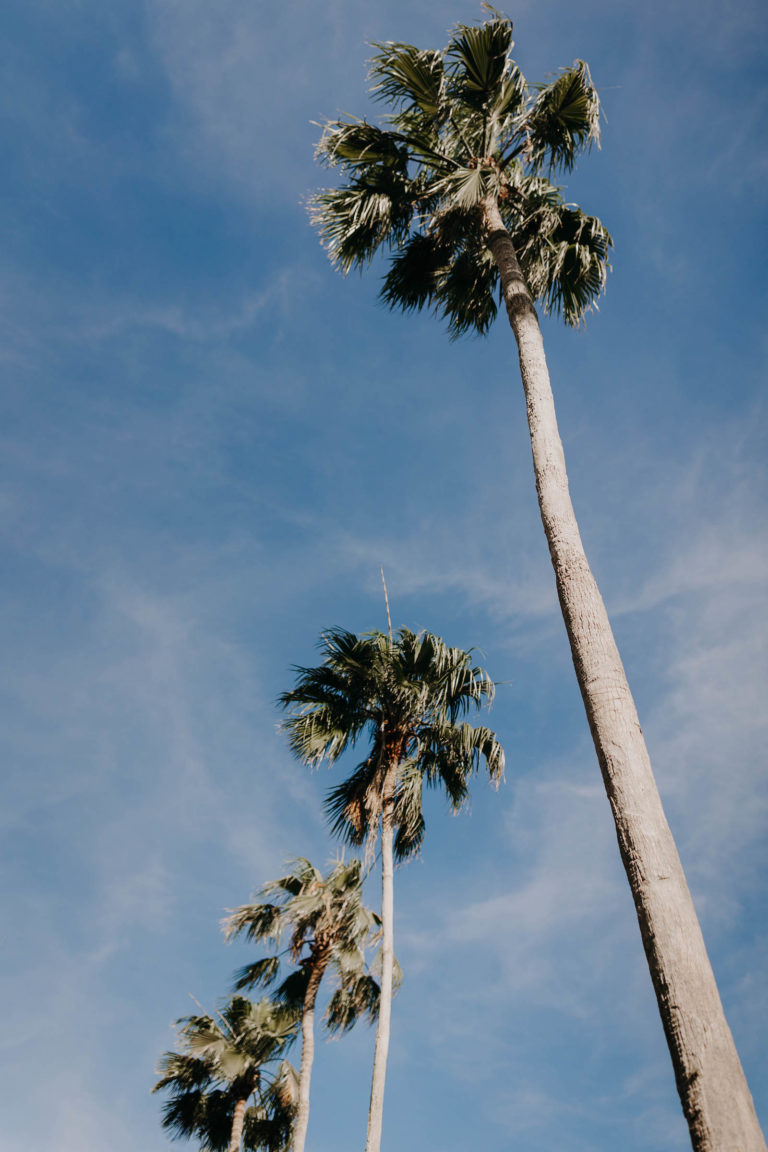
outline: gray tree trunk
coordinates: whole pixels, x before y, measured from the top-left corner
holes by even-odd
[[[236,1101],[233,1117],[229,1147],[229,1152],[240,1152],[242,1140],[245,1110],[246,1110],[247,1099],[241,1099]]]
[[[314,1017],[316,998],[326,965],[321,963],[312,972],[305,993],[302,1016],[302,1049],[299,1082],[297,1111],[294,1127],[292,1148],[294,1152],[304,1152],[308,1125],[310,1106],[310,1084],[314,1053]]]
[[[571,500],[538,318],[517,261],[513,245],[493,198],[483,205],[486,243],[500,272],[504,300],[518,347],[540,510],[549,548],[576,673],[615,823],[621,855],[635,903],[640,929],[693,1147],[697,1152],[765,1152],[766,1148],[740,1061],[725,1016],[683,870],[661,803],[632,696],[598,588],[587,563]]]
[[[393,977],[394,943],[393,918],[393,796],[386,787],[382,808],[381,858],[382,862],[382,963],[378,1020],[374,1056],[368,1124],[365,1152],[379,1152],[381,1141],[386,1070],[389,1044]]]

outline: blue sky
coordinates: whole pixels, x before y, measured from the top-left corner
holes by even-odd
[[[2,163],[0,505],[3,765],[2,1147],[159,1152],[168,1146],[150,1090],[155,1064],[194,997],[212,1005],[249,950],[223,946],[217,921],[299,853],[321,864],[334,855],[321,810],[331,773],[310,774],[290,758],[273,703],[326,626],[384,627],[379,565],[385,565],[395,624],[437,631],[453,644],[478,646],[499,688],[490,721],[507,747],[507,780],[497,794],[478,778],[470,811],[452,818],[439,796],[430,797],[424,854],[396,874],[396,947],[405,978],[394,1012],[384,1143],[385,1149],[674,1152],[688,1145],[632,907],[575,682],[538,515],[512,334],[500,321],[487,339],[450,343],[432,318],[391,316],[376,301],[378,269],[345,281],[332,271],[307,222],[302,199],[328,177],[312,163],[319,119],[365,110],[366,41],[388,38],[441,47],[453,22],[481,15],[471,4],[287,0],[282,6],[196,0],[9,0],[0,55]],[[766,476],[765,338],[766,23],[761,4],[524,1],[514,9],[518,63],[533,81],[583,56],[605,100],[604,142],[569,179],[566,194],[607,224],[616,243],[607,294],[584,332],[543,323],[576,511],[614,626],[758,1113],[768,1121],[768,1068],[764,1040],[768,990],[766,727]],[[358,1152],[363,1139],[373,1035],[364,1029],[318,1049],[309,1140],[311,1152]]]

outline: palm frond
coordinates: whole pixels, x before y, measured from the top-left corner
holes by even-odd
[[[332,166],[340,166],[344,169],[355,169],[361,166],[368,168],[380,165],[405,172],[408,160],[408,152],[392,132],[380,128],[364,120],[352,119],[326,122],[316,152],[316,158]]]
[[[439,119],[442,111],[443,97],[443,77],[444,71],[442,53],[435,51],[423,51],[405,43],[385,42],[372,45],[379,50],[371,59],[369,77],[372,81],[371,91],[375,98],[389,104],[397,110],[415,111],[430,118]]]
[[[347,187],[319,192],[309,202],[311,222],[316,226],[332,263],[346,274],[354,268],[362,268],[369,263],[380,247],[397,244],[407,236],[414,206],[411,186],[407,176],[386,166],[358,175]]]
[[[446,53],[453,65],[448,71],[448,88],[450,97],[478,112],[484,111],[498,93],[506,72],[509,54],[513,45],[512,34],[512,22],[498,15],[489,20],[477,25],[458,24],[452,34]]]
[[[493,168],[478,166],[467,166],[455,169],[444,176],[432,186],[433,191],[440,194],[442,202],[446,208],[468,212],[477,208],[487,196],[498,190],[499,186],[498,174]]]
[[[394,804],[394,820],[396,831],[394,842],[394,853],[397,860],[402,861],[415,854],[420,848],[424,837],[425,825],[422,808],[422,796],[423,776],[420,762],[411,760],[401,764],[398,774],[397,787]]]
[[[231,912],[222,922],[226,941],[242,935],[251,942],[269,939],[279,940],[282,927],[279,905],[271,903],[244,904]]]
[[[609,233],[597,218],[588,216],[575,206],[564,204],[557,190],[540,180],[529,182],[531,189],[527,198],[524,215],[514,229],[513,238],[524,275],[534,298],[543,301],[545,311],[561,315],[569,325],[576,326],[582,322],[587,311],[597,306],[597,301],[604,288],[610,266],[608,257],[612,242]]]
[[[235,975],[234,991],[252,990],[258,987],[268,987],[276,979],[279,969],[280,962],[278,957],[267,957],[241,967]]]
[[[450,253],[435,235],[414,233],[392,259],[380,293],[382,299],[391,308],[399,308],[404,311],[419,310],[431,303],[435,291],[438,275],[450,257]]]
[[[172,1086],[176,1092],[188,1092],[205,1088],[211,1084],[215,1078],[214,1072],[210,1063],[187,1053],[166,1052],[159,1062],[157,1070],[161,1077],[152,1089],[153,1093]]]
[[[350,1030],[361,1018],[371,1023],[375,1021],[378,1015],[380,996],[380,986],[371,974],[363,973],[353,982],[349,982],[336,990],[330,1000],[326,1014],[326,1024],[329,1032],[333,1034]]]
[[[600,145],[600,102],[585,61],[577,60],[548,85],[542,87],[525,119],[525,130],[528,136],[529,156],[532,171],[537,172],[547,168],[550,172],[559,169],[570,171],[579,152],[593,143]]]

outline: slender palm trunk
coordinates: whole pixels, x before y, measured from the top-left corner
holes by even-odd
[[[297,1109],[293,1138],[293,1152],[304,1152],[310,1109],[310,1084],[314,1053],[314,1016],[317,993],[325,970],[327,961],[319,955],[309,979],[303,1003],[302,1020],[302,1046]]]
[[[368,1124],[365,1152],[379,1152],[381,1141],[386,1068],[389,1044],[393,977],[394,948],[393,939],[393,851],[394,830],[393,825],[394,791],[392,786],[385,789],[382,811],[381,857],[382,863],[382,962],[379,1011],[374,1056]]]
[[[240,1152],[242,1141],[244,1118],[247,1102],[247,1098],[237,1099],[234,1110],[229,1147],[228,1152]]]
[[[764,1152],[766,1148],[740,1061],[726,1019],[677,850],[661,804],[637,714],[602,599],[587,562],[569,494],[567,477],[538,318],[496,203],[492,198],[484,206],[485,241],[498,267],[510,323],[517,342],[527,410],[539,504],[576,673],[615,822],[620,851],[634,899],[640,929],[684,1111],[695,1152]]]

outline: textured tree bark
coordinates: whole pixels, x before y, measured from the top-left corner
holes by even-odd
[[[382,862],[382,963],[379,1011],[374,1056],[371,1092],[365,1152],[379,1152],[381,1142],[386,1071],[389,1044],[393,977],[394,944],[393,917],[393,839],[394,780],[385,785],[382,812],[381,856]]]
[[[310,1109],[310,1084],[314,1053],[314,1013],[317,994],[327,963],[320,955],[308,982],[303,1004],[302,1019],[302,1050],[299,1080],[298,1101],[292,1146],[294,1152],[304,1152]]]
[[[233,1117],[229,1147],[229,1152],[240,1152],[242,1140],[245,1110],[246,1110],[247,1099],[241,1099],[236,1102]]]
[[[571,500],[538,318],[497,205],[492,198],[484,203],[483,224],[487,246],[500,272],[504,300],[518,347],[540,510],[549,548],[576,673],[615,823],[621,855],[635,903],[639,925],[693,1148],[698,1152],[765,1152],[766,1148],[752,1100],[722,1005],[682,866],[661,803],[635,707],[605,608],[585,555]]]

